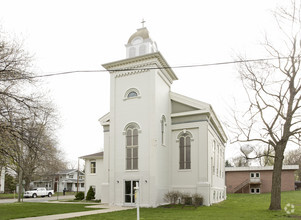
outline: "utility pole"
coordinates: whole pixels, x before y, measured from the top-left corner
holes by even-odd
[[[24,122],[25,118],[21,118],[21,139],[20,144],[19,161],[19,179],[18,196],[18,202],[21,202],[21,193],[23,193],[23,180],[22,182],[23,178],[23,147],[24,131]]]
[[[21,202],[21,191],[23,190],[22,187],[23,189],[22,184],[22,177],[23,173],[21,165],[19,167],[19,181],[18,185],[19,183],[18,188],[18,202]],[[21,161],[20,162],[21,164]]]
[[[77,176],[77,192],[78,194],[79,186],[79,157],[78,159],[78,163]]]

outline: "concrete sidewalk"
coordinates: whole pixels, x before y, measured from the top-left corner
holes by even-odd
[[[100,205],[95,205],[91,206],[86,206],[89,208],[104,208],[99,210],[86,211],[69,213],[59,214],[44,216],[32,217],[17,219],[20,220],[49,220],[64,219],[77,217],[82,216],[97,214],[106,213],[110,212],[126,210],[130,209],[134,209],[136,207],[120,207],[116,206]]]

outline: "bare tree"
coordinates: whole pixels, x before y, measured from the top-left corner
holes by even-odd
[[[274,43],[271,38],[266,37],[264,45],[268,54],[274,58],[274,60],[264,61],[253,63],[244,62],[239,67],[239,71],[241,79],[250,103],[249,107],[245,114],[241,116],[236,115],[235,117],[238,130],[235,141],[244,142],[250,142],[254,145],[258,144],[266,148],[273,148],[274,154],[274,166],[272,179],[271,202],[269,208],[271,210],[281,210],[281,174],[284,156],[284,152],[288,143],[300,144],[301,118],[301,73],[299,73],[301,52],[301,37],[300,35],[301,25],[300,2],[292,1],[290,6],[286,8],[279,8],[274,14],[280,32],[272,37],[278,37]]]
[[[19,118],[17,113],[9,115],[9,120],[6,120],[7,124],[11,124],[10,127],[14,127],[14,130],[21,130],[15,133],[11,132],[4,132],[0,134],[0,153],[10,160],[10,164],[6,165],[16,172],[21,179],[25,181],[25,189],[29,189],[29,184],[34,178],[47,176],[52,172],[53,174],[66,167],[66,164],[61,156],[61,152],[57,148],[57,144],[52,133],[52,129],[55,127],[54,122],[53,109],[44,107],[40,107],[30,111],[26,115],[24,110],[21,118]],[[16,122],[21,123],[21,126],[15,125]]]
[[[249,162],[244,155],[241,155],[237,156],[233,158],[232,159],[232,164],[234,164],[234,167],[249,167]]]
[[[54,112],[48,103],[45,103],[45,98],[37,92],[31,92],[36,90],[34,76],[31,70],[31,57],[23,50],[22,45],[18,41],[9,39],[0,30],[0,149],[1,161],[5,161],[6,165],[15,171],[18,175],[20,187],[25,176],[27,186],[35,173],[47,164],[49,165],[51,160],[54,165],[62,164],[59,162],[59,154],[51,130],[54,126],[53,118]],[[20,192],[18,199],[20,202]]]

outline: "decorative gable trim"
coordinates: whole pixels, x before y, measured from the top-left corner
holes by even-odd
[[[181,103],[184,105],[190,106],[200,110],[182,112],[178,113],[172,113],[171,116],[173,118],[179,117],[196,115],[207,114],[210,122],[214,128],[219,134],[219,135],[223,141],[223,143],[227,143],[227,137],[224,130],[223,129],[220,122],[217,117],[211,105],[207,103],[196,100],[173,92],[170,92],[170,98],[171,100],[176,102]]]
[[[171,84],[173,80],[177,80],[178,78],[177,77],[164,58],[159,51],[154,53],[152,53],[140,56],[130,58],[105,64],[101,65],[112,74],[116,74],[116,76],[121,77],[133,74],[141,73],[141,71],[147,71],[153,68],[156,69],[160,69],[167,78],[168,78]],[[142,63],[138,65],[137,64],[137,63]],[[137,69],[138,66],[138,71]],[[142,68],[145,67],[144,69]]]

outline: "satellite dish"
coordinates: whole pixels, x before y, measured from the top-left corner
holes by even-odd
[[[249,145],[244,145],[240,147],[240,149],[245,155],[249,155],[253,150],[253,148]]]

